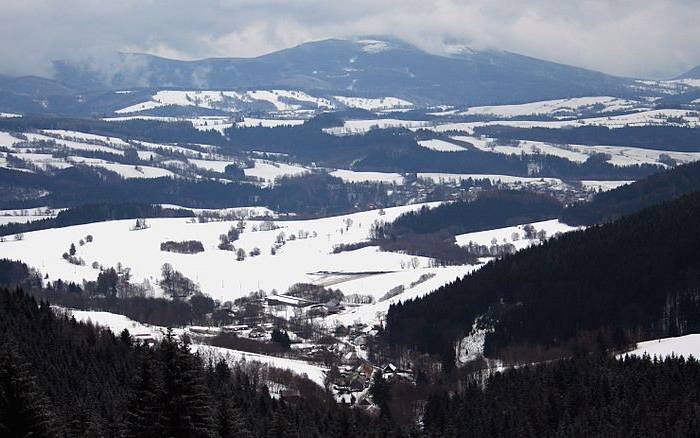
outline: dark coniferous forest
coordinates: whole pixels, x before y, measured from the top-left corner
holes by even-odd
[[[700,282],[700,258],[696,249],[700,246],[700,193],[694,193],[604,225],[566,234],[520,252],[489,263],[474,273],[441,288],[424,298],[392,306],[387,316],[387,339],[391,342],[450,358],[454,355],[453,343],[469,333],[476,318],[482,317],[483,328],[491,330],[486,337],[485,350],[488,356],[509,359],[515,357],[535,359],[566,356],[578,348],[592,349],[596,346],[622,348],[635,340],[691,333],[700,329],[698,289]]]
[[[476,438],[700,437],[700,65],[700,1],[676,0],[649,2],[506,0],[499,7],[482,0],[373,1],[344,8],[331,1],[282,2],[277,0],[199,2],[130,1],[0,0],[0,438]]]
[[[124,332],[117,336],[103,329],[54,314],[47,302],[38,302],[18,290],[1,289],[0,296],[0,430],[3,437],[253,437],[305,437],[494,436],[692,436],[699,428],[697,411],[700,407],[700,365],[697,361],[674,358],[658,361],[647,358],[613,359],[603,355],[577,354],[571,359],[507,370],[489,377],[484,383],[478,376],[461,381],[459,390],[446,392],[440,386],[427,387],[430,395],[424,409],[423,430],[398,425],[389,415],[370,416],[358,410],[334,404],[322,390],[308,381],[289,379],[303,397],[290,402],[272,398],[254,370],[239,366],[232,367],[223,362],[208,362],[189,352],[186,344],[169,335],[153,347],[144,346]],[[382,397],[396,397],[385,387]],[[378,385],[372,391],[376,398],[380,393]]]
[[[296,385],[303,397],[292,403],[272,398],[254,372],[220,362],[210,363],[188,352],[187,346],[172,336],[167,336],[153,348],[134,341],[127,332],[116,335],[106,330],[54,314],[48,303],[36,301],[19,290],[2,289],[0,293],[0,434],[4,437],[116,437],[121,436],[144,437],[365,436],[385,436],[392,428],[391,423],[382,418],[376,419],[332,403],[322,389],[307,381],[300,381]]]
[[[565,222],[572,225],[590,225],[610,221],[625,215],[633,213],[650,206],[661,202],[668,201],[682,195],[700,190],[700,163],[695,162],[673,168],[607,192],[598,193],[592,200],[575,204],[563,210],[560,218]]]

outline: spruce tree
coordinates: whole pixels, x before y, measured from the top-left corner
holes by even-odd
[[[126,435],[130,437],[149,437],[162,435],[163,431],[162,426],[164,422],[162,417],[163,413],[163,392],[162,383],[156,369],[154,367],[154,357],[150,354],[146,354],[142,359],[139,368],[125,420],[126,426]]]
[[[10,345],[0,343],[0,394],[0,436],[7,437],[50,437],[60,435],[57,425],[50,409],[48,400],[38,386],[26,363],[16,354]]]
[[[191,355],[187,350],[186,346],[180,344],[173,338],[172,333],[169,333],[160,345],[160,354],[162,363],[163,381],[163,399],[164,409],[162,419],[162,423],[166,436],[177,438],[194,437],[206,437],[215,436],[214,422],[211,413],[209,396],[204,382],[202,365],[196,356]]]

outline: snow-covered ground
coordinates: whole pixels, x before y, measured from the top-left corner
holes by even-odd
[[[678,356],[683,356],[687,358],[691,355],[697,359],[700,358],[700,334],[692,334],[678,337],[664,338],[637,343],[636,349],[618,356],[624,356],[625,354],[641,356],[647,354],[652,357],[656,356],[661,358],[673,355]]]
[[[349,309],[339,314],[326,317],[324,321],[329,328],[337,324],[346,325],[357,323],[362,323],[370,325],[376,322],[382,321],[390,305],[427,295],[444,284],[451,282],[477,269],[480,265],[464,265],[438,268],[423,268],[406,270],[380,276],[369,277],[331,286],[340,290],[345,294],[354,293],[370,294],[376,298],[380,298],[394,287],[403,286],[405,291],[397,295],[382,301]],[[421,275],[435,275],[419,283]],[[419,284],[410,285],[415,282]]]
[[[241,207],[235,207],[215,209],[194,208],[171,204],[160,204],[163,208],[183,209],[192,211],[196,215],[209,214],[230,215],[246,219],[254,217],[276,217],[278,213],[266,207],[257,206]]]
[[[413,103],[405,100],[394,97],[371,98],[340,96],[334,96],[335,99],[348,107],[365,109],[369,111],[392,110],[396,109],[409,108],[413,106]]]
[[[95,167],[100,167],[118,174],[124,178],[149,178],[172,177],[176,175],[169,170],[150,166],[137,166],[114,163],[88,163],[88,165]]]
[[[43,132],[49,135],[72,140],[76,140],[87,143],[94,142],[96,141],[124,147],[129,146],[129,143],[120,138],[115,137],[111,137],[76,131],[64,130],[44,130]]]
[[[160,107],[172,105],[183,106],[195,106],[204,108],[234,110],[238,108],[231,102],[241,101],[245,101],[246,97],[240,93],[232,91],[198,90],[185,91],[175,90],[162,90],[151,96],[150,100],[132,105],[115,111],[118,114],[125,114],[153,109]]]
[[[114,334],[119,335],[125,328],[133,337],[149,337],[155,339],[161,339],[167,332],[166,328],[142,323],[133,320],[123,315],[108,312],[98,311],[85,311],[81,310],[57,308],[57,312],[66,314],[73,317],[79,322],[89,322],[111,330]],[[178,330],[173,333],[181,334],[184,330]]]
[[[320,366],[299,360],[281,357],[271,356],[218,347],[202,344],[191,344],[190,350],[198,353],[206,360],[210,357],[215,360],[220,359],[227,361],[230,365],[244,361],[249,362],[256,362],[276,368],[289,370],[295,373],[308,378],[320,386],[324,386],[324,380],[327,369]]]
[[[557,178],[543,177],[524,177],[495,174],[467,174],[445,173],[437,173],[432,172],[428,173],[418,173],[416,177],[423,179],[427,179],[431,180],[435,183],[456,182],[471,179],[476,180],[487,179],[494,183],[514,184],[514,183],[557,186],[564,185],[563,181]]]
[[[7,132],[0,131],[0,146],[5,147],[11,147],[15,144],[21,141],[20,139],[13,136],[9,133]]]
[[[374,172],[364,171],[356,171],[341,169],[330,172],[330,175],[337,177],[347,182],[377,182],[397,184],[403,184],[404,180],[403,176],[397,173]]]
[[[235,164],[235,162],[231,161],[206,160],[200,159],[195,159],[189,158],[188,162],[196,166],[196,167],[217,172],[223,173],[228,165]]]
[[[248,252],[258,246],[262,254],[238,262],[234,253],[217,249],[220,234],[225,234],[235,222],[190,223],[188,218],[148,219],[150,229],[130,231],[134,221],[130,220],[104,222],[26,233],[22,241],[9,240],[0,244],[0,256],[21,260],[49,275],[50,280],[62,279],[68,281],[95,280],[99,271],[90,267],[94,260],[106,267],[115,266],[120,262],[131,269],[132,278],[136,283],[148,279],[154,286],[159,278],[162,265],[167,262],[200,285],[201,289],[215,298],[225,301],[237,298],[259,289],[283,292],[294,283],[319,281],[319,273],[371,274],[377,281],[376,286],[369,285],[363,293],[382,296],[388,289],[379,272],[392,273],[406,269],[414,257],[408,255],[383,252],[374,247],[332,254],[334,245],[359,242],[367,239],[372,225],[376,221],[391,221],[403,212],[415,210],[422,205],[387,208],[383,214],[377,210],[312,220],[277,222],[281,229],[268,231],[252,231],[253,226],[259,226],[260,222],[248,221],[245,233],[233,245]],[[160,251],[160,243],[169,240],[200,240],[206,248],[204,252],[191,255]],[[76,256],[84,259],[87,266],[77,266],[69,263],[60,257],[70,246],[89,234],[93,236],[93,242],[78,248]],[[271,249],[281,231],[285,233],[287,242],[272,256]],[[430,260],[418,257],[418,268],[428,267]],[[289,240],[291,235],[299,236],[308,233],[309,238]]]
[[[289,370],[308,378],[322,386],[326,370],[322,367],[299,360],[265,355],[234,350],[202,344],[194,343],[190,345],[190,351],[198,353],[206,360],[210,358],[215,360],[224,359],[232,365],[241,361],[256,362],[272,367]],[[58,308],[57,311],[71,315],[79,322],[90,322],[109,329],[118,336],[125,328],[134,338],[143,338],[162,339],[167,332],[166,328],[141,323],[133,320],[123,315],[108,312],[92,311],[85,311]],[[177,336],[188,331],[185,329],[176,329],[172,332]]]
[[[430,123],[426,121],[405,120],[385,118],[386,119],[373,119],[349,120],[345,121],[342,127],[325,128],[324,132],[335,135],[350,135],[363,134],[373,129],[404,128],[415,128],[426,127],[430,125]]]
[[[512,144],[500,144],[494,139],[462,135],[456,135],[451,137],[456,140],[466,142],[483,151],[511,155],[528,155],[541,154],[557,156],[573,162],[582,163],[595,154],[604,153],[610,155],[609,163],[619,166],[627,166],[643,164],[667,165],[659,161],[662,156],[668,156],[679,164],[683,164],[700,160],[700,152],[685,152],[669,151],[621,146],[592,146],[572,144],[565,145],[525,140],[520,140]]]
[[[456,144],[446,141],[438,139],[431,139],[429,140],[421,140],[417,142],[420,146],[429,149],[436,151],[443,152],[455,152],[464,151],[465,148]]]
[[[526,224],[520,225],[464,234],[456,236],[456,241],[458,245],[465,246],[472,242],[476,244],[488,246],[492,245],[494,241],[500,245],[507,243],[512,244],[519,250],[538,242],[536,239],[526,239],[524,229]],[[530,224],[538,231],[544,230],[548,238],[560,233],[564,233],[575,230],[580,228],[570,226],[560,222],[555,219],[551,220],[536,222]]]
[[[443,123],[425,127],[425,129],[431,129],[437,132],[445,132],[458,131],[473,134],[475,128],[482,126],[491,126],[498,125],[525,128],[540,127],[554,129],[558,128],[584,126],[603,126],[611,128],[616,128],[630,126],[675,126],[696,127],[700,125],[700,116],[697,111],[674,109],[664,109],[662,110],[649,110],[620,115],[551,121],[541,120],[499,120],[484,122],[463,122]]]
[[[608,96],[593,96],[587,97],[541,101],[522,104],[472,107],[459,114],[466,115],[491,115],[506,118],[521,116],[545,115],[558,118],[569,117],[576,117],[591,112],[603,113],[636,110],[641,111],[648,108],[648,104],[637,101]]]
[[[256,159],[254,160],[255,164],[253,168],[244,169],[245,176],[259,178],[269,183],[282,176],[298,176],[308,172],[310,170],[301,166]]]
[[[30,133],[25,133],[25,135],[29,141],[38,141],[53,142],[57,144],[58,146],[79,151],[99,151],[111,153],[119,155],[123,155],[123,151],[114,147],[91,143],[83,140],[79,141],[62,139],[63,138],[57,138],[42,134]]]
[[[329,100],[315,97],[301,91],[279,90],[255,90],[246,92],[246,96],[250,99],[260,101],[265,101],[273,105],[278,112],[299,110],[303,107],[298,103],[289,103],[295,101],[311,104],[317,108],[331,109],[335,107]]]
[[[611,181],[589,180],[581,180],[580,182],[584,188],[596,191],[606,191],[610,190],[629,184],[633,183],[635,181]]]
[[[257,118],[245,117],[243,121],[236,123],[236,126],[243,127],[264,127],[271,128],[279,126],[295,126],[303,124],[307,120],[301,119],[271,119]]]
[[[144,111],[166,106],[196,107],[219,110],[229,112],[237,112],[247,104],[255,102],[265,102],[273,106],[275,111],[282,112],[299,110],[303,107],[314,107],[318,109],[331,109],[336,106],[328,99],[316,97],[302,91],[272,89],[274,90],[254,90],[243,92],[216,90],[161,90],[151,96],[148,100],[116,110],[116,114],[127,114]]]

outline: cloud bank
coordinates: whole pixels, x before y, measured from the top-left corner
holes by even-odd
[[[625,76],[663,78],[677,75],[700,64],[700,4],[697,0],[657,0],[649,2],[634,0],[581,0],[574,2],[547,0],[357,0],[351,2],[331,0],[214,0],[204,1],[165,0],[1,0],[0,5],[0,73],[51,75],[50,61],[56,59],[106,56],[117,51],[143,52],[179,59],[195,59],[207,57],[255,56],[311,40],[370,34],[393,35],[432,52],[441,52],[446,41],[459,41],[475,47],[495,48]]]

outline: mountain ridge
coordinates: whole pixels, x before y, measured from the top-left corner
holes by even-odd
[[[631,95],[632,91],[627,86],[630,80],[594,71],[501,51],[490,50],[478,51],[470,50],[468,54],[446,56],[429,53],[401,40],[390,38],[357,37],[353,39],[328,39],[310,42],[252,58],[212,58],[190,61],[179,61],[146,54],[120,54],[105,64],[93,63],[82,64],[64,60],[55,61],[56,80],[77,88],[128,88],[157,87],[226,89],[275,87],[320,90],[330,93],[342,92],[371,96],[390,95],[426,103],[485,104],[511,103],[588,95]]]

